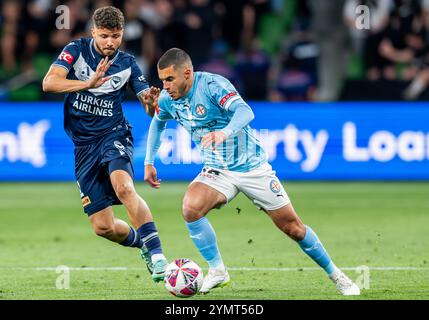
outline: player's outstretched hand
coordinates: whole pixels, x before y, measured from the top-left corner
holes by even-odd
[[[225,133],[221,131],[214,131],[207,134],[202,137],[201,144],[203,148],[210,148],[214,151],[218,145],[223,142],[227,139],[227,137]]]
[[[92,77],[88,80],[87,79],[88,89],[95,88],[99,87],[107,81],[111,79],[111,76],[105,77],[104,78],[105,74],[112,63],[109,60],[107,56],[106,57],[102,59],[98,65],[96,70]]]
[[[152,86],[150,89],[145,91],[142,96],[144,107],[145,105],[146,112],[149,116],[153,117],[157,105],[160,92],[160,89]]]
[[[160,188],[161,180],[157,179],[157,172],[154,166],[152,165],[145,165],[144,180],[152,187],[156,189],[158,189]]]

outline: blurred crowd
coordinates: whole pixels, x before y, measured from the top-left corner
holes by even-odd
[[[95,1],[83,0],[58,1],[50,0],[2,0],[0,13],[0,100],[46,100],[59,98],[40,91],[40,83],[51,63],[64,47],[73,39],[90,36],[92,12],[98,7],[112,5],[122,9],[126,20],[123,45],[121,49],[134,55],[151,84],[161,86],[157,77],[156,62],[163,52],[172,47],[184,48],[193,60],[195,69],[217,73],[229,78],[246,99],[275,101],[338,100],[342,82],[349,77],[366,81],[399,80],[406,82],[407,86],[403,94],[404,99],[416,99],[425,89],[429,81],[429,49],[427,45],[429,22],[429,0],[203,0],[99,0]],[[356,27],[356,20],[360,13],[356,11],[360,4],[369,7],[370,28],[361,30]],[[70,18],[68,28],[58,28],[58,19],[64,11],[59,11],[61,5],[67,6]]]
[[[346,0],[343,16],[349,30],[353,45],[353,52],[362,58],[364,73],[364,78],[370,81],[385,80],[402,80],[410,83],[401,94],[403,98],[409,100],[417,99],[424,90],[429,82],[429,0]],[[355,22],[355,9],[357,5],[366,5],[370,11],[370,30],[357,30]]]

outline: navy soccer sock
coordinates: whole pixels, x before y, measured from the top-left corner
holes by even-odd
[[[151,256],[155,254],[162,254],[162,251],[161,242],[158,235],[158,231],[157,230],[154,222],[148,222],[139,227],[137,231],[143,243],[149,251],[151,255]]]
[[[126,239],[121,242],[120,244],[124,246],[131,247],[136,247],[140,248],[143,246],[143,242],[141,238],[135,230],[131,227],[130,226],[130,231]]]

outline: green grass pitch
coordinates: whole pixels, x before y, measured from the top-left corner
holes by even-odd
[[[208,295],[194,297],[190,299],[429,299],[429,183],[314,183],[293,182],[284,184],[300,217],[315,230],[336,264],[348,268],[344,271],[356,281],[363,276],[352,269],[358,266],[369,266],[369,288],[363,290],[360,297],[341,297],[324,274],[300,249],[295,243],[280,232],[263,212],[257,210],[245,196],[240,195],[226,207],[211,212],[208,216],[216,231],[221,252],[226,265],[230,268],[231,286],[214,290]],[[153,283],[136,249],[123,247],[96,236],[81,208],[78,191],[75,183],[51,183],[47,184],[25,183],[1,183],[0,188],[0,299],[177,299],[168,293],[162,284]],[[160,190],[153,190],[143,184],[138,184],[137,189],[151,207],[159,230],[165,253],[169,260],[180,257],[191,258],[205,268],[205,264],[190,239],[181,215],[181,202],[187,183],[164,183]],[[70,266],[69,289],[58,289],[55,284],[63,274],[56,272],[56,266]],[[124,208],[116,206],[116,216],[127,219]]]

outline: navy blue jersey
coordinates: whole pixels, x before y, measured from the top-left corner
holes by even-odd
[[[127,123],[122,108],[121,103],[128,84],[131,89],[137,96],[149,87],[147,82],[133,56],[119,50],[108,59],[112,62],[105,76],[112,76],[112,78],[99,87],[83,91],[66,94],[64,104],[64,127],[66,132],[76,145],[83,145],[92,143],[119,125]],[[65,47],[53,64],[65,68],[68,72],[67,79],[86,81],[94,74],[99,63],[103,57],[95,50],[93,38],[82,38],[73,41]]]

